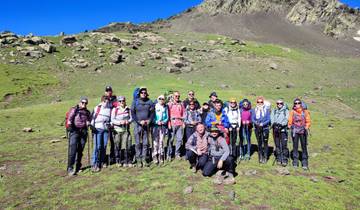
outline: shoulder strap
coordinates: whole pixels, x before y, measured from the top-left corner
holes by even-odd
[[[99,114],[101,109],[101,105],[98,105],[94,116],[94,121],[98,116]]]
[[[116,117],[118,113],[119,108],[117,106],[115,109],[115,116],[113,117]]]

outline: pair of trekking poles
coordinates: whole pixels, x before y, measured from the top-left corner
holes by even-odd
[[[241,163],[242,159],[245,158],[245,147],[244,142],[244,140],[242,145],[240,143],[239,148],[240,157],[237,157],[237,147],[236,143],[240,137],[240,134],[235,140],[235,154],[232,154],[234,157],[239,159],[238,163]],[[244,128],[240,128],[241,134],[246,142],[247,147],[250,148],[251,148],[251,144],[250,147],[247,145],[250,144],[249,129],[249,128],[248,124],[243,124]],[[231,153],[233,152],[233,139],[232,132],[229,132],[230,144],[230,149]],[[249,155],[250,156],[250,151],[246,151]],[[237,127],[236,127],[232,129],[237,129]]]

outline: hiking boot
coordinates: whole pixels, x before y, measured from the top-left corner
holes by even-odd
[[[156,156],[154,163],[157,165],[159,164],[159,160]]]
[[[284,167],[286,167],[288,163],[288,161],[284,161],[280,164]]]
[[[195,166],[194,165],[191,169],[192,173],[197,173],[197,170]]]
[[[76,170],[72,169],[68,169],[68,176],[71,176],[69,177],[76,175]]]
[[[122,164],[120,163],[116,163],[116,165],[118,168],[122,167]]]
[[[143,163],[142,163],[141,159],[137,159],[136,163],[136,167],[141,168],[143,167]]]
[[[104,168],[107,168],[108,167],[107,163],[105,163],[101,166]]]
[[[223,184],[226,185],[232,185],[236,183],[235,179],[232,173],[227,173],[227,177],[223,180]]]
[[[244,158],[245,161],[249,161],[250,159],[250,154],[246,154]]]
[[[178,154],[175,159],[179,161],[182,160],[182,159]]]

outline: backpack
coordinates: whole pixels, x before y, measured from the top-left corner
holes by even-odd
[[[73,106],[75,107],[72,107],[66,112],[65,117],[65,129],[68,130],[69,130],[70,126],[68,123],[69,119],[69,115],[72,110],[75,109],[74,118],[72,120],[72,124],[74,124],[74,122],[73,122],[75,118],[75,117],[79,111],[79,107],[77,106]]]
[[[95,120],[98,116],[101,110],[101,105],[97,105],[97,107],[96,111],[92,113],[92,117],[94,120],[95,122]]]

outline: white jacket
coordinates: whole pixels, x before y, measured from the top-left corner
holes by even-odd
[[[225,112],[229,120],[229,122],[231,125],[231,127],[235,128],[236,126],[240,127],[241,125],[241,117],[240,110],[237,106],[236,108],[226,107],[225,110]]]

